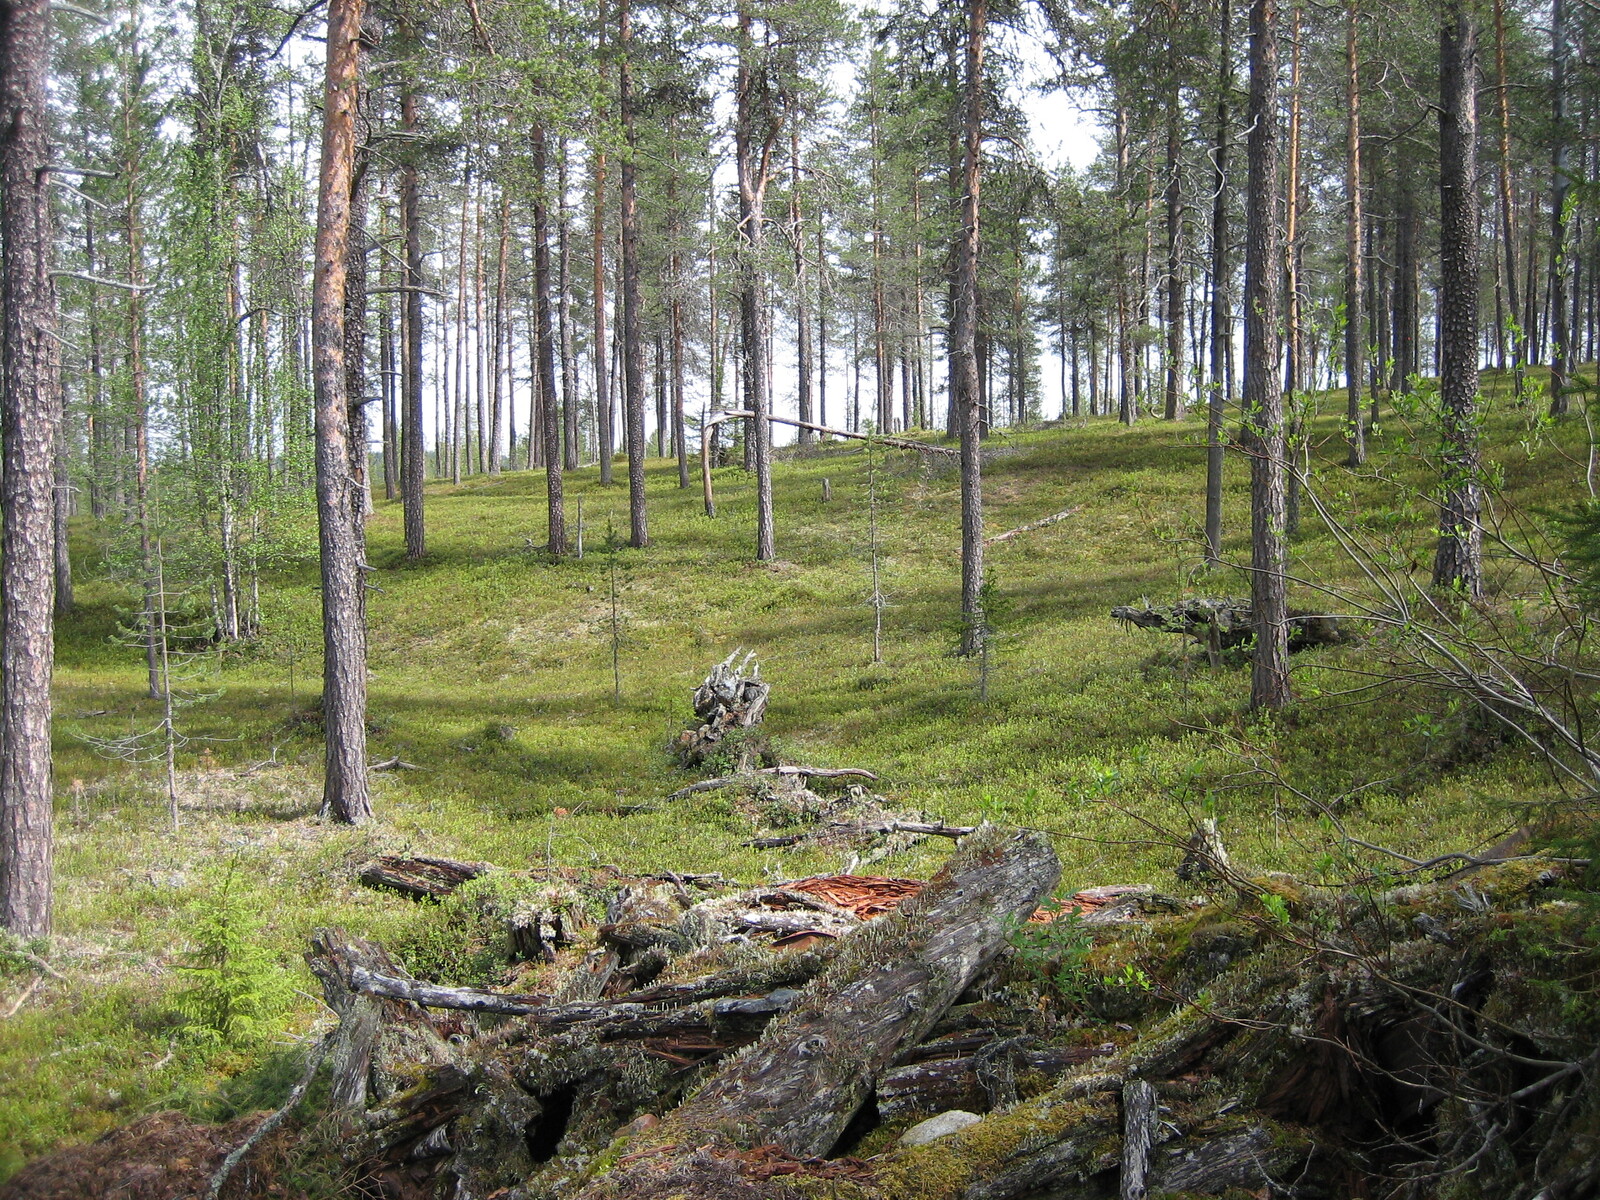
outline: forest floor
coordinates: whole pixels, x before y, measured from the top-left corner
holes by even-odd
[[[318,601],[313,563],[291,565],[263,584],[267,632],[243,652],[205,652],[186,664],[178,831],[171,830],[160,767],[110,759],[96,743],[155,727],[160,706],[144,697],[141,654],[115,637],[131,596],[104,570],[97,531],[85,523],[74,538],[79,607],[58,629],[56,934],[42,981],[16,953],[0,955],[0,1181],[32,1156],[165,1107],[221,1120],[281,1098],[298,1072],[300,1036],[324,1015],[301,957],[312,929],[333,923],[381,941],[419,973],[454,984],[496,983],[491,957],[476,952],[470,914],[359,887],[355,872],[374,854],[411,852],[498,863],[710,872],[752,882],[843,869],[840,851],[747,849],[750,824],[718,793],[665,802],[687,780],[666,750],[706,669],[738,646],[756,651],[773,691],[766,727],[792,762],[871,768],[894,807],[961,824],[987,819],[1046,830],[1066,867],[1061,889],[1170,880],[1184,840],[1202,810],[1215,814],[1235,860],[1315,879],[1331,862],[1324,824],[1257,770],[1264,764],[1342,814],[1352,835],[1420,857],[1490,843],[1553,793],[1547,773],[1470,721],[1450,699],[1396,686],[1342,697],[1379,652],[1357,643],[1295,656],[1296,706],[1276,720],[1247,718],[1248,667],[1237,657],[1217,668],[1170,636],[1123,629],[1108,617],[1113,605],[1249,592],[1242,569],[1202,570],[1203,426],[1188,422],[1068,423],[993,438],[985,466],[986,517],[992,534],[1074,507],[1071,518],[993,546],[989,558],[1001,604],[985,699],[975,663],[956,657],[959,523],[955,469],[915,453],[833,444],[774,466],[779,562],[754,563],[754,484],[737,468],[715,472],[719,516],[704,517],[698,487],[678,490],[675,463],[650,461],[650,548],[607,548],[626,533],[626,489],[599,487],[594,467],[568,475],[569,523],[583,500],[586,556],[554,563],[536,549],[545,539],[542,474],[521,472],[428,487],[428,558],[404,562],[399,505],[380,501],[370,527],[371,759],[399,758],[420,768],[375,775],[376,822],[354,830],[319,822]],[[1373,460],[1390,479],[1344,473],[1336,418],[1313,423],[1319,494],[1336,513],[1415,557],[1408,569],[1425,579],[1436,536],[1417,439],[1388,410]],[[225,909],[255,913],[254,943],[274,962],[272,1018],[234,1045],[195,1036],[180,1002],[198,921]],[[1580,418],[1551,429],[1505,398],[1503,379],[1484,377],[1496,400],[1484,430],[1504,513],[1536,511],[1584,497],[1589,437]],[[1354,586],[1360,575],[1309,507],[1292,551],[1297,576]],[[1228,454],[1226,557],[1248,561],[1248,463]],[[877,491],[884,661],[873,663],[868,473]],[[877,873],[924,878],[949,850],[939,841],[871,865]],[[1322,610],[1330,603],[1302,586],[1293,602]]]

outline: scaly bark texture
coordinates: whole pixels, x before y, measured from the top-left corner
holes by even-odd
[[[1220,565],[1221,557],[1224,450],[1223,428],[1228,397],[1227,346],[1232,331],[1228,282],[1231,270],[1228,253],[1230,242],[1228,211],[1229,97],[1233,89],[1231,38],[1232,21],[1229,0],[1219,0],[1219,55],[1216,116],[1216,137],[1212,153],[1213,164],[1210,272],[1212,289],[1209,337],[1209,372],[1207,406],[1207,468],[1205,498],[1206,561],[1210,565]],[[1091,351],[1091,384],[1097,378]]]
[[[1477,161],[1477,41],[1472,19],[1462,0],[1450,0],[1445,9],[1440,39],[1441,261],[1440,334],[1441,465],[1445,492],[1440,511],[1440,536],[1432,582],[1477,598],[1482,592],[1480,456],[1476,404],[1479,381],[1477,337],[1479,279]]]
[[[1365,327],[1363,305],[1363,207],[1361,161],[1359,46],[1358,39],[1359,10],[1357,0],[1347,0],[1345,20],[1346,112],[1346,237],[1345,300],[1346,304],[1345,361],[1347,380],[1346,434],[1348,442],[1348,465],[1354,467],[1363,464],[1366,455],[1362,405],[1362,388],[1365,371]]]
[[[0,927],[24,939],[49,934],[52,920],[52,785],[50,745],[53,650],[54,542],[53,457],[60,398],[55,330],[56,300],[49,267],[52,241],[46,87],[50,37],[48,0],[10,0],[0,4],[0,246],[4,341],[0,433],[3,437],[4,474],[0,489],[3,530],[0,534]]]
[[[631,61],[632,43],[631,0],[623,0],[618,17],[619,39],[621,53],[618,98],[627,149],[620,169],[620,191],[622,324],[625,431],[629,486],[630,545],[640,549],[648,544],[645,486],[645,460],[646,456],[642,314],[639,253],[639,220],[636,189],[636,135]]]
[[[420,192],[417,165],[408,156],[400,171],[400,191],[405,255],[404,334],[401,425],[403,518],[407,558],[417,560],[425,554],[424,486],[426,465],[423,435],[422,366],[422,258]],[[416,91],[407,87],[402,96],[402,122],[404,130],[415,133],[418,125]]]
[[[750,424],[749,457],[756,484],[756,560],[767,561],[776,557],[771,475],[771,436],[768,364],[768,329],[764,266],[764,198],[768,179],[772,139],[770,133],[757,145],[755,90],[761,85],[753,68],[752,19],[748,3],[739,7],[739,62],[736,80],[736,164],[739,195],[739,244],[740,300],[745,353],[743,362],[746,405],[753,414]]]
[[[987,21],[987,0],[970,0],[965,56],[965,97],[961,213],[957,245],[952,328],[951,334],[954,405],[959,434],[961,486],[962,552],[961,610],[963,619],[961,653],[971,655],[980,652],[985,635],[981,598],[984,573],[982,488],[980,450],[981,424],[981,385],[977,354],[977,324],[984,41]]]
[[[366,638],[363,615],[363,565],[354,491],[358,484],[350,470],[350,429],[346,393],[345,298],[351,217],[362,0],[333,0],[329,7],[324,117],[312,299],[317,491],[323,598],[325,774],[322,813],[337,821],[358,824],[372,817],[366,766]]]
[[[543,127],[535,127],[532,139],[532,162],[535,184],[535,196],[533,208],[536,314],[540,392],[545,399],[540,415],[540,430],[530,429],[530,436],[542,437],[545,461],[548,525],[548,550],[553,555],[565,555],[568,550],[564,503],[563,455],[561,441],[561,412],[556,399],[556,373],[548,210],[546,194],[547,170],[546,136]]]
[[[1282,386],[1281,294],[1284,265],[1284,197],[1279,178],[1280,140],[1278,105],[1278,15],[1275,0],[1252,0],[1250,11],[1250,54],[1245,311],[1246,364],[1243,392],[1246,449],[1251,461],[1252,553],[1252,602],[1257,628],[1252,674],[1251,707],[1279,709],[1289,702],[1285,557],[1285,437]]]

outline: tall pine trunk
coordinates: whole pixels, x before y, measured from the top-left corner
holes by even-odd
[[[1250,8],[1250,56],[1245,310],[1244,443],[1251,462],[1252,553],[1251,593],[1256,636],[1252,667],[1251,707],[1280,709],[1289,702],[1285,557],[1285,445],[1281,331],[1281,284],[1284,268],[1284,199],[1280,181],[1280,139],[1278,105],[1278,16],[1275,0],[1252,0]]]
[[[1229,99],[1233,86],[1232,55],[1232,21],[1229,0],[1220,0],[1216,121],[1213,161],[1210,263],[1211,285],[1209,374],[1207,404],[1207,468],[1205,494],[1206,562],[1216,566],[1221,560],[1224,449],[1223,430],[1227,398],[1227,356],[1233,330],[1229,305],[1231,265],[1229,253],[1228,186],[1228,161],[1230,137]],[[1090,413],[1097,407],[1097,372],[1090,370]],[[1091,360],[1095,352],[1094,327],[1090,325]]]
[[[361,824],[372,817],[366,763],[366,648],[362,598],[364,579],[350,461],[351,437],[346,376],[345,299],[351,218],[359,53],[363,0],[332,0],[329,6],[323,132],[312,300],[317,492],[323,609],[324,659],[323,711],[326,749],[322,814],[339,822]]]
[[[977,349],[977,326],[981,160],[983,117],[983,66],[987,20],[987,0],[969,0],[964,57],[962,192],[957,244],[955,248],[954,309],[952,325],[952,387],[959,434],[961,488],[962,620],[961,653],[979,655],[987,642],[986,617],[982,609],[984,574],[984,540],[980,451],[981,385]]]
[[[1443,498],[1439,520],[1440,538],[1433,573],[1434,586],[1458,589],[1472,598],[1482,594],[1480,463],[1477,426],[1478,361],[1479,211],[1477,184],[1477,35],[1464,0],[1447,0],[1440,35],[1440,198],[1441,202],[1440,387]]]
[[[404,311],[401,392],[401,485],[406,556],[414,561],[425,554],[424,489],[426,467],[423,434],[422,361],[422,239],[418,167],[409,153],[402,165],[400,175],[400,197],[405,260],[403,306]],[[418,124],[416,91],[408,86],[402,96],[402,126],[409,133],[415,134]]]
[[[1362,391],[1365,373],[1365,335],[1363,277],[1363,205],[1361,159],[1359,25],[1359,0],[1346,0],[1345,28],[1346,140],[1346,255],[1344,289],[1346,309],[1345,343],[1347,464],[1352,467],[1361,466],[1366,454]]]
[[[631,0],[622,0],[618,21],[621,55],[619,86],[619,105],[627,150],[621,166],[622,326],[624,399],[629,487],[630,545],[640,549],[648,544],[645,486],[645,459],[646,455],[643,346],[639,251],[639,221],[636,190],[636,160],[637,148],[632,77],[632,21]]]
[[[532,137],[532,162],[534,193],[533,218],[538,392],[543,399],[537,428],[530,421],[530,437],[536,428],[542,441],[546,482],[549,552],[556,557],[566,554],[569,547],[565,524],[561,410],[556,398],[556,357],[553,321],[551,257],[549,244],[547,143],[544,127],[535,125]]]
[[[49,0],[15,0],[0,7],[0,226],[0,297],[3,301],[3,392],[0,397],[4,468],[0,489],[0,784],[0,927],[23,940],[48,935],[52,924],[51,684],[53,671],[53,448],[60,396],[56,340],[56,299],[51,274],[50,153],[46,88],[51,36]]]

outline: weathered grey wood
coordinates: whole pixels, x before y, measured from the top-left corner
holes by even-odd
[[[364,865],[359,875],[359,882],[368,887],[394,890],[416,899],[441,899],[466,882],[479,877],[490,869],[488,864],[424,856],[382,856]]]
[[[803,1158],[828,1152],[891,1063],[907,1047],[918,1042],[1004,945],[1009,924],[1030,914],[1059,879],[1060,865],[1046,838],[1036,833],[983,827],[961,842],[954,856],[920,894],[848,936],[831,966],[805,991],[793,1009],[771,1025],[753,1048],[722,1066],[695,1096],[666,1117],[648,1136],[651,1145],[697,1146],[713,1140],[745,1148],[772,1144]],[[657,1191],[651,1170],[627,1162],[583,1196],[650,1197]]]
[[[350,980],[353,987],[362,994],[410,1001],[423,1006],[514,1015],[532,1013],[548,998],[534,995],[512,995],[467,988],[454,988],[377,973],[358,965],[351,972]]]
[[[1074,507],[985,538],[985,543],[989,545],[1002,543],[1028,532],[1047,527],[1070,518],[1080,511],[1079,507]]]
[[[628,959],[632,949],[615,942],[605,942],[590,951],[557,985],[553,999],[559,1003],[597,1000],[605,994],[618,970]],[[678,919],[680,908],[678,897],[682,884],[648,883],[622,887],[608,907],[607,922],[614,926],[636,924],[664,924]]]
[[[340,928],[316,930],[305,959],[321,983],[327,1003],[341,1021],[330,1050],[332,1075],[331,1104],[336,1110],[362,1108],[371,1093],[381,1101],[394,1092],[401,1065],[407,1068],[452,1062],[454,1053],[420,1007],[406,997],[365,991],[357,980],[367,976],[381,976],[403,985],[415,982],[375,943],[352,937]]]
[[[1282,1136],[1282,1132],[1259,1124],[1230,1135],[1188,1139],[1160,1149],[1153,1154],[1150,1181],[1151,1192],[1220,1193],[1231,1188],[1256,1189],[1289,1176],[1306,1158],[1309,1147],[1299,1140]]]
[[[671,801],[706,792],[734,786],[748,786],[754,778],[771,777],[819,779],[859,778],[876,782],[879,777],[873,772],[860,768],[818,768],[784,764],[778,766],[758,769],[696,782],[670,794],[664,799]]]
[[[1154,1087],[1145,1080],[1131,1080],[1123,1087],[1123,1140],[1119,1200],[1146,1200],[1150,1158],[1159,1124],[1159,1111]]]
[[[1171,605],[1115,606],[1109,614],[1115,619],[1140,628],[1189,635],[1206,644],[1213,652],[1242,646],[1254,637],[1254,611],[1249,599],[1231,598],[1192,597]],[[1289,647],[1294,652],[1314,646],[1338,644],[1349,640],[1349,635],[1337,619],[1331,615],[1290,608],[1287,619]]]
[[[988,1106],[980,1071],[983,1062],[974,1051],[996,1042],[992,1035],[960,1040],[977,1042],[959,1056],[918,1061],[889,1069],[878,1082],[875,1093],[878,1114],[885,1123],[897,1123],[916,1114],[931,1114],[952,1109],[980,1111]],[[1111,1053],[1111,1047],[1040,1047],[1012,1049],[1007,1055],[1013,1072],[1029,1072],[1053,1078],[1080,1064]]]

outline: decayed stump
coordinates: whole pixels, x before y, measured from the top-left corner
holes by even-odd
[[[771,686],[761,680],[759,664],[755,663],[753,650],[735,665],[741,651],[737,650],[715,666],[693,693],[693,707],[698,726],[681,734],[678,743],[679,753],[686,763],[696,766],[710,757],[718,743],[733,730],[753,728],[761,723],[768,703]],[[740,746],[736,770],[747,771],[756,766],[755,747]]]
[[[921,1040],[1005,943],[1009,923],[1026,919],[1058,880],[1061,866],[1045,838],[1030,832],[1004,831],[986,826],[961,842],[957,852],[921,894],[850,935],[829,967],[749,1051],[725,1063],[693,1097],[663,1119],[610,1174],[593,1181],[580,1195],[589,1200],[657,1197],[660,1167],[683,1147],[673,1187],[687,1197],[717,1195],[715,1171],[698,1187],[682,1178],[703,1155],[688,1156],[689,1149],[720,1146],[736,1152],[773,1144],[788,1156],[811,1157],[827,1153],[901,1051]]]
[[[1140,628],[1189,636],[1206,647],[1214,660],[1221,651],[1241,647],[1251,642],[1255,635],[1253,607],[1248,599],[1191,597],[1170,605],[1116,606],[1111,611],[1112,618]],[[1343,643],[1349,639],[1349,634],[1334,616],[1290,608],[1288,619],[1289,650],[1293,652],[1311,647]]]

